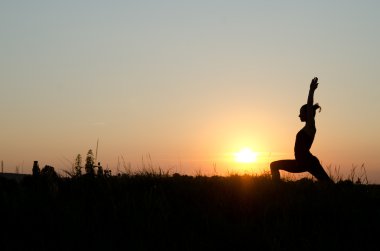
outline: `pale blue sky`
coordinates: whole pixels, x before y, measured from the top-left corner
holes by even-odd
[[[53,165],[58,169],[68,168],[65,159],[73,159],[77,153],[85,154],[89,148],[95,148],[97,137],[101,141],[99,159],[114,169],[119,155],[137,165],[142,154],[150,153],[154,161],[164,168],[177,168],[181,161],[181,171],[190,173],[201,168],[207,172],[214,162],[221,168],[233,169],[232,164],[225,164],[222,156],[241,147],[248,146],[276,158],[292,158],[295,133],[303,126],[298,119],[298,109],[306,100],[309,82],[315,75],[321,79],[315,99],[324,109],[317,116],[318,133],[312,151],[326,165],[341,165],[346,172],[354,165],[365,163],[372,180],[379,181],[380,120],[378,116],[380,109],[379,46],[380,2],[374,1],[204,1],[0,1],[0,110],[2,125],[0,135],[0,159],[4,160],[7,170],[12,171],[24,161],[25,173],[34,160]]]

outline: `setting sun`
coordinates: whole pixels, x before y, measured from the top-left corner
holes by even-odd
[[[241,163],[251,163],[256,162],[258,153],[252,151],[251,149],[247,148],[243,148],[238,152],[234,154],[235,156],[235,161]]]

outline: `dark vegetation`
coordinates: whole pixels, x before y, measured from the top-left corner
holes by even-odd
[[[110,170],[103,170],[100,164],[95,165],[95,158],[91,150],[87,154],[84,166],[81,155],[77,156],[71,171],[66,173],[67,177],[60,177],[50,165],[40,169],[37,160],[32,167],[32,175],[26,176],[19,182],[0,177],[0,250],[215,250],[220,249],[247,250],[371,250],[379,248],[378,238],[380,231],[380,187],[376,185],[363,185],[361,181],[367,179],[359,175],[356,182],[354,170],[348,180],[339,182],[335,185],[316,183],[309,179],[304,179],[274,184],[269,176],[244,176],[232,175],[228,177],[215,176],[207,177],[199,175],[195,177],[154,171],[151,165],[144,171],[134,174],[128,173],[112,176]]]
[[[45,167],[41,170],[34,170],[34,175],[25,177],[21,183],[0,178],[0,211],[1,217],[0,250],[169,250],[213,250],[230,248],[234,250],[371,250],[379,248],[380,206],[380,187],[375,185],[358,185],[349,181],[341,182],[334,186],[323,185],[307,179],[274,185],[268,176],[245,176],[213,177],[172,175],[146,172],[142,174],[112,176],[90,172],[66,178],[59,177],[52,167]]]

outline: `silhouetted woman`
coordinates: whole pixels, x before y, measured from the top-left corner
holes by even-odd
[[[318,86],[318,78],[314,78],[311,82],[307,103],[301,107],[299,116],[301,121],[307,124],[297,133],[294,150],[295,154],[295,160],[283,160],[275,161],[270,164],[272,178],[275,182],[280,180],[280,174],[279,170],[283,170],[292,173],[309,172],[320,181],[331,182],[332,181],[327,174],[316,157],[311,154],[310,150],[316,133],[315,118],[316,110],[322,108],[317,104],[313,104],[314,92]]]

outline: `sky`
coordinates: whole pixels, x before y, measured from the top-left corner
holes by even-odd
[[[345,176],[355,167],[365,166],[369,182],[380,183],[380,115],[379,47],[380,1],[327,0],[309,1],[222,1],[202,0],[182,1],[174,0],[152,1],[83,0],[51,1],[11,1],[1,0],[0,5],[0,158],[4,163],[4,171],[30,173],[34,160],[39,160],[40,166],[53,165],[58,171],[69,170],[77,154],[85,155],[89,149],[95,150],[99,139],[97,160],[116,173],[123,170],[124,164],[140,171],[144,166],[153,166],[173,173],[217,175],[241,172],[268,172],[270,161],[293,158],[295,135],[303,126],[298,117],[300,107],[306,103],[310,80],[316,76],[320,83],[313,99],[322,106],[322,112],[316,115],[317,134],[311,152],[319,158],[325,168],[338,169]],[[233,153],[247,146],[259,154],[257,163],[241,164],[234,162]]]

